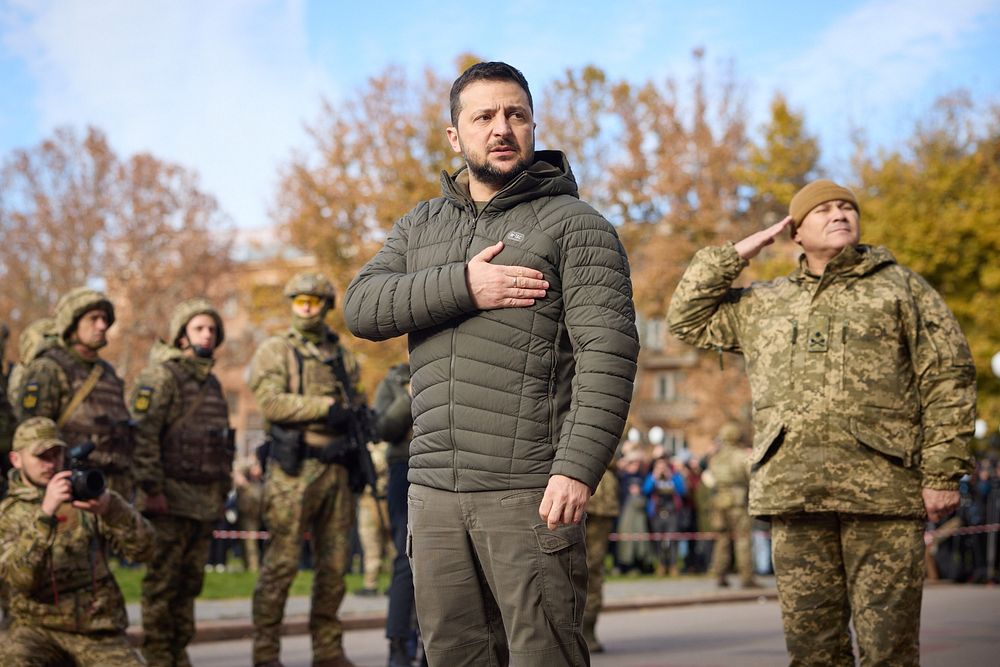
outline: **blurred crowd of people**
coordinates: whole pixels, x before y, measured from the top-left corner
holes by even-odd
[[[1000,521],[1000,460],[994,453],[978,460],[974,474],[966,477],[960,483],[961,501],[958,511],[947,519],[933,526],[934,536],[929,549],[929,570],[932,576],[959,582],[984,583],[1000,583],[1000,536],[996,528]]]
[[[721,444],[717,440],[712,450],[698,457],[685,448],[672,453],[658,445],[650,446],[634,440],[625,440],[614,466],[619,488],[620,512],[613,529],[613,573],[651,573],[659,575],[700,574],[709,573],[718,522],[715,478],[708,470],[710,460]],[[755,527],[753,569],[757,574],[769,574],[771,569],[765,524]],[[746,496],[741,500],[745,508]]]

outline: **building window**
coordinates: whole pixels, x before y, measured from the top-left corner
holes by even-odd
[[[652,351],[659,351],[663,349],[663,343],[665,324],[664,320],[660,319],[648,319],[642,318],[638,324],[638,328],[640,335],[640,343],[642,348]]]
[[[680,430],[666,430],[664,436],[664,441],[663,443],[664,451],[672,455],[676,454],[680,451],[686,448],[686,442],[684,432]]]
[[[669,402],[677,400],[677,388],[679,381],[679,373],[676,371],[659,372],[655,377],[655,383],[654,394],[655,400],[663,402]]]

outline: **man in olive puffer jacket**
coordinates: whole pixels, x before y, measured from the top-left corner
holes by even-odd
[[[480,63],[470,68],[452,85],[450,143],[468,166],[442,178],[443,197],[421,203],[396,223],[384,245],[347,288],[346,322],[354,334],[376,341],[409,334],[414,424],[410,449],[409,538],[419,621],[431,665],[505,664],[508,658],[519,665],[590,664],[580,625],[587,594],[583,508],[610,461],[624,427],[632,392],[638,348],[628,262],[613,226],[580,199],[567,159],[559,151],[534,151],[533,105],[523,74],[505,63]]]

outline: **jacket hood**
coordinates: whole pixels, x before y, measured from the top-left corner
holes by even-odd
[[[885,246],[871,246],[862,244],[845,248],[827,264],[825,272],[846,277],[860,277],[874,273],[889,265],[897,263],[895,258]],[[789,278],[794,281],[801,281],[807,279],[806,262],[805,254],[799,256],[799,266]]]
[[[561,151],[551,150],[541,150],[535,152],[535,162],[497,193],[489,202],[485,210],[495,209],[503,211],[513,208],[519,204],[543,196],[569,195],[579,197],[577,185],[567,158]],[[452,175],[442,171],[441,182],[443,196],[457,207],[465,209],[472,202],[469,192],[469,178],[468,167],[464,166]]]
[[[157,340],[154,344],[149,353],[149,361],[150,365],[154,365],[161,364],[168,361],[178,359],[182,359],[184,355],[183,351],[176,347],[168,344],[161,340]]]

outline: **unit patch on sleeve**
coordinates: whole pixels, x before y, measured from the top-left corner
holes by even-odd
[[[27,382],[24,388],[21,401],[21,407],[27,412],[32,413],[36,408],[38,404],[39,394],[39,384],[37,381]]]
[[[133,405],[135,412],[140,413],[145,413],[149,410],[154,389],[148,386],[140,386],[135,397]]]

